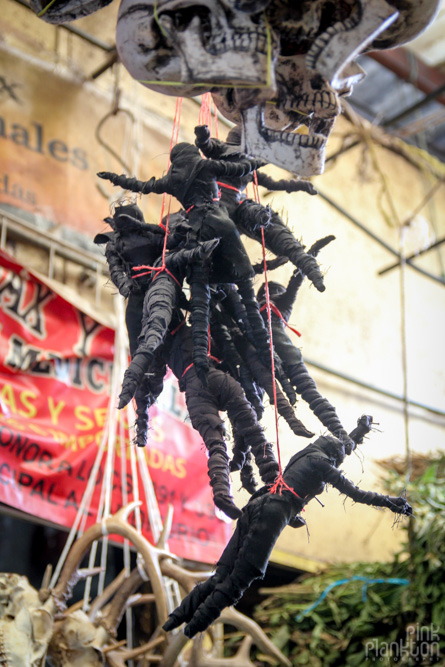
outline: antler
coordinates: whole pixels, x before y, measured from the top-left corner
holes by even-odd
[[[159,559],[164,553],[166,557],[171,557],[171,554],[155,548],[126,521],[128,516],[140,502],[133,502],[120,510],[114,515],[106,518],[90,527],[74,544],[68,555],[57,584],[51,592],[52,605],[56,607],[63,607],[66,601],[70,596],[73,587],[78,580],[78,566],[93,542],[109,534],[116,534],[128,539],[133,545],[141,556],[155,596],[158,618],[161,625],[166,621],[168,615],[164,589],[162,582],[162,575],[159,565]]]
[[[117,591],[122,590],[122,586],[129,576],[126,567],[119,574],[104,590],[101,595],[95,598],[89,609],[88,614],[89,619],[93,622],[95,621],[96,617],[99,612]]]
[[[126,661],[143,655],[144,659],[144,665],[156,664],[163,663],[163,657],[158,654],[150,654],[149,652],[161,644],[165,640],[164,637],[158,637],[151,640],[147,643],[133,649],[124,649],[113,647],[106,648],[106,656],[107,664],[111,667],[127,667]]]

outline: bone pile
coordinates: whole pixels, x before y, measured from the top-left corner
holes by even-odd
[[[161,664],[165,667],[173,667],[185,646],[184,635],[168,636],[161,628],[167,617],[166,578],[177,581],[185,593],[190,592],[198,581],[205,581],[211,573],[189,571],[180,564],[177,558],[163,548],[168,535],[164,532],[155,548],[128,523],[128,517],[136,503],[132,503],[100,523],[93,525],[72,546],[55,588],[47,589],[47,575],[39,591],[35,590],[24,576],[11,573],[0,573],[0,648],[1,664],[7,667],[40,667],[46,662],[53,667],[97,667],[105,665],[112,667],[125,667],[130,659],[142,660],[145,665]],[[80,562],[96,540],[103,538],[104,530],[108,534],[126,537],[135,549],[141,562],[131,573],[124,571],[108,585],[100,596],[80,608],[78,603],[68,606],[75,585],[87,576],[97,574],[97,570],[79,570]],[[264,653],[274,658],[279,664],[290,667],[290,663],[266,636],[256,623],[233,609],[228,609],[221,619],[238,629],[244,637],[238,650],[238,667],[253,667],[248,650],[253,643]],[[151,636],[147,642],[135,648],[129,648],[124,641],[116,641],[117,631],[126,608],[142,605],[150,608]],[[208,660],[215,659],[218,652],[213,641],[204,643],[198,638],[189,649],[190,656],[182,653],[182,664],[206,665]],[[151,593],[137,592],[143,584],[150,589]],[[224,665],[226,660],[220,656],[218,664]]]

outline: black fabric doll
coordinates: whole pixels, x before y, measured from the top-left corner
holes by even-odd
[[[347,440],[349,436],[343,427],[335,409],[326,398],[322,397],[318,390],[315,382],[309,374],[302,357],[301,350],[295,346],[286,331],[286,325],[291,315],[298,291],[305,276],[297,269],[292,275],[286,287],[273,281],[268,281],[269,295],[272,307],[271,314],[272,335],[274,347],[282,363],[287,376],[290,380],[296,391],[309,405],[311,409],[325,427],[336,437]],[[315,242],[307,253],[316,256],[320,250],[333,240],[335,236],[328,236]],[[265,302],[265,285],[263,284],[259,290],[257,296],[265,323],[267,320],[267,314]]]
[[[183,299],[182,286],[186,275],[190,285],[192,297],[191,301],[192,321],[194,336],[193,358],[202,382],[206,382],[205,375],[208,368],[207,354],[208,346],[209,307],[208,276],[209,258],[218,244],[218,238],[204,242],[199,242],[191,248],[179,248],[166,253],[164,259],[158,259],[150,273],[152,280],[145,294],[142,313],[142,323],[137,349],[128,368],[125,373],[118,408],[122,409],[131,399],[143,381],[145,375],[149,369],[156,350],[163,342],[172,319],[174,309],[186,305]]]
[[[111,226],[112,231],[97,234],[94,240],[96,244],[105,244],[105,254],[109,268],[111,279],[121,295],[126,298],[126,324],[129,340],[130,354],[133,359],[137,350],[139,337],[141,332],[144,297],[152,278],[149,272],[137,278],[133,267],[143,264],[154,264],[162,254],[164,243],[165,233],[161,226],[145,223],[141,209],[135,204],[117,206],[112,217],[108,217],[104,220]],[[134,393],[136,405],[136,429],[135,442],[140,446],[145,446],[148,423],[148,406],[150,393],[154,390],[146,383],[146,376],[143,376]],[[186,223],[185,217],[180,214],[174,214],[170,219],[170,233],[167,240],[167,248],[173,248],[186,239],[191,230]]]
[[[215,573],[209,580],[196,586],[184,599],[179,607],[171,613],[163,627],[167,632],[186,622],[184,634],[190,638],[209,627],[218,617],[224,608],[237,602],[254,580],[264,576],[272,549],[286,525],[303,526],[303,521],[296,523],[295,519],[305,506],[325,489],[326,484],[330,484],[356,502],[377,507],[385,507],[396,513],[411,516],[412,508],[403,497],[392,497],[359,489],[338,470],[346,455],[351,453],[352,448],[332,436],[322,436],[292,457],[283,473],[284,482],[289,486],[279,493],[271,494],[267,487],[258,490],[244,508],[234,533],[218,562]],[[370,429],[373,418],[365,416],[358,421],[358,426],[350,435],[350,442],[359,444]]]
[[[152,178],[146,182],[107,172],[101,172],[97,175],[129,190],[145,194],[152,193],[167,193],[176,197],[186,211],[190,225],[195,231],[199,240],[203,241],[220,237],[220,244],[214,258],[211,278],[212,282],[233,282],[237,285],[247,311],[249,324],[248,333],[253,344],[265,353],[269,345],[267,332],[260,315],[252,284],[253,269],[235,224],[228,217],[226,207],[219,207],[219,190],[216,179],[243,176],[264,163],[260,160],[217,161],[203,159],[194,145],[183,142],[176,145],[170,153],[171,165],[166,175],[159,179]]]
[[[277,255],[286,256],[294,265],[305,273],[319,291],[324,291],[323,277],[315,259],[305,252],[303,247],[275,211],[246,197],[244,191],[249,183],[254,181],[253,171],[239,176],[229,174],[218,181],[221,192],[221,202],[227,209],[229,215],[237,226],[240,232],[261,243],[261,226],[264,226],[265,247]],[[206,157],[221,160],[247,159],[245,155],[239,152],[239,143],[240,139],[239,128],[235,127],[230,131],[226,142],[211,138],[208,126],[195,126],[196,145]],[[304,191],[313,195],[317,193],[310,182],[291,179],[287,180],[283,179],[277,181],[259,171],[257,175],[258,184],[272,190],[282,190],[289,192]]]

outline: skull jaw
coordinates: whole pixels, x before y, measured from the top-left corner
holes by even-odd
[[[361,16],[350,18],[343,22],[339,22],[331,26],[323,33],[317,37],[306,56],[306,63],[308,67],[321,73],[329,82],[333,89],[343,89],[347,84],[344,79],[343,73],[348,64],[353,62],[358,55],[396,20],[399,15],[398,11],[384,0],[360,0]]]
[[[326,138],[320,135],[315,136],[270,130],[264,126],[262,117],[263,113],[260,105],[242,112],[243,128],[243,148],[246,153],[256,156],[285,169],[301,177],[308,177],[323,173],[325,158]]]

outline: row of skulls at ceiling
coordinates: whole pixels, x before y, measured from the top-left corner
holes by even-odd
[[[327,138],[340,111],[340,101],[365,74],[356,61],[357,56],[367,51],[392,48],[409,42],[430,24],[438,11],[440,0],[122,0],[117,21],[116,45],[122,63],[134,78],[152,90],[169,95],[191,97],[210,91],[218,110],[229,120],[242,126],[243,147],[245,151],[305,178],[323,172]],[[44,20],[59,24],[90,14],[108,4],[112,0],[56,0],[48,4],[48,0],[30,0],[34,9]],[[294,132],[302,125],[307,126],[305,132]]]

